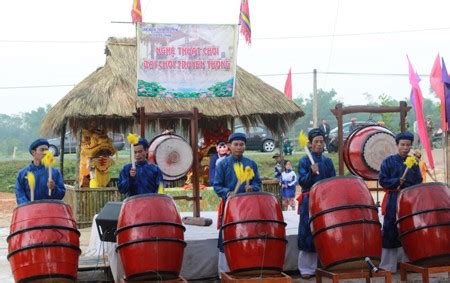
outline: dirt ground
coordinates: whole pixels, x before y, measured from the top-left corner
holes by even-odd
[[[13,209],[16,207],[16,201],[15,194],[13,193],[0,192],[0,228],[3,227],[9,227],[11,219]]]

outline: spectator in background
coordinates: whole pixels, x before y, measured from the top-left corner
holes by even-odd
[[[280,181],[281,180],[281,176],[283,171],[283,160],[280,154],[278,152],[271,157],[275,159],[276,163],[274,166],[274,170],[275,174],[274,175],[275,178]]]
[[[213,185],[215,175],[215,171],[218,164],[229,155],[229,149],[227,144],[223,141],[219,141],[216,145],[216,151],[217,153],[212,156],[211,155],[209,166],[209,179],[210,185]]]
[[[416,149],[413,154],[416,158],[417,162],[418,162],[420,171],[422,176],[422,183],[426,183],[427,173],[433,181],[435,181],[433,177],[428,169],[426,164],[425,161],[421,160],[421,157],[422,155],[420,150]]]
[[[420,148],[421,146],[421,145],[418,129],[418,122],[416,121],[414,121],[413,125],[414,141],[415,141],[414,143],[415,147]]]
[[[351,119],[351,124],[349,130],[350,133],[357,129],[358,127],[357,122],[357,118],[353,117]]]
[[[328,150],[330,138],[329,140],[330,129],[330,125],[327,123],[326,119],[322,119],[322,123],[320,127],[319,128],[324,132],[325,136],[324,136],[326,148]]]
[[[288,210],[290,206],[291,210],[295,210],[295,203],[294,199],[295,195],[297,181],[297,177],[295,172],[293,169],[291,161],[285,159],[284,164],[284,169],[281,175],[281,179],[280,181],[282,189],[281,193],[282,199],[283,210]]]
[[[285,155],[292,155],[293,149],[291,141],[287,138],[285,138],[283,144],[283,151]]]
[[[429,114],[426,118],[426,128],[430,143],[432,149],[432,141],[434,128],[432,120],[430,115]]]

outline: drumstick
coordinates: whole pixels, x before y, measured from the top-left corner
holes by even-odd
[[[416,158],[412,156],[408,156],[405,160],[404,163],[406,166],[405,170],[401,178],[399,179],[403,179],[405,178],[408,171],[411,168],[416,164],[417,164],[417,162]],[[397,189],[400,189],[400,183],[399,186],[398,185]]]

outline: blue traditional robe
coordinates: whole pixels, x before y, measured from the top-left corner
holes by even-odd
[[[261,181],[259,175],[258,169],[256,163],[252,160],[242,156],[239,160],[232,156],[228,156],[217,165],[216,170],[213,187],[217,195],[222,199],[221,206],[222,210],[223,210],[229,192],[233,192],[237,184],[237,179],[236,175],[234,171],[234,164],[241,162],[244,168],[250,166],[254,172],[255,175],[251,181],[250,179],[249,185],[253,187],[253,191],[261,191]],[[218,246],[221,252],[223,252],[222,237],[222,230],[220,229],[219,234]],[[246,184],[244,182],[239,188],[237,193],[244,193]],[[222,211],[219,210],[219,221],[222,221],[221,215]]]
[[[398,154],[392,155],[384,159],[381,165],[379,177],[379,183],[383,188],[388,190],[383,201],[383,204],[386,208],[385,212],[382,232],[383,248],[396,248],[401,247],[401,243],[398,238],[398,231],[395,223],[396,219],[397,201],[399,191],[397,189],[400,183],[400,178],[403,174],[406,168],[404,163],[405,159]],[[411,169],[409,169],[405,177],[405,181],[400,188],[400,190],[404,188],[422,183],[422,177],[418,166],[414,165]]]
[[[219,163],[225,159],[228,155],[220,156],[218,155],[220,154],[215,154],[211,156],[209,164],[209,181],[210,185],[213,185],[214,181],[215,174],[216,168],[218,164]]]
[[[15,188],[17,204],[19,205],[21,204],[30,202],[31,200],[30,188],[26,177],[28,172],[32,172],[35,177],[35,187],[34,200],[49,199],[56,199],[60,200],[64,198],[65,192],[64,182],[59,170],[55,168],[52,168],[52,178],[55,184],[54,188],[51,191],[51,196],[48,195],[48,188],[47,184],[48,180],[48,169],[43,165],[36,166],[32,161],[31,163],[20,171],[17,176]]]
[[[237,178],[234,171],[234,164],[240,162],[242,163],[244,168],[250,166],[255,174],[254,178],[250,180],[249,185],[253,187],[253,191],[260,191],[261,187],[261,182],[257,166],[253,160],[243,157],[239,160],[232,156],[227,156],[224,160],[220,162],[216,168],[214,183],[213,187],[218,196],[223,199],[226,200],[228,192],[232,192],[235,188],[237,183]],[[245,193],[245,182],[239,188],[237,193]]]
[[[315,252],[312,235],[309,222],[309,192],[312,186],[317,182],[321,180],[336,176],[336,175],[333,163],[331,159],[321,154],[321,155],[311,152],[313,159],[318,165],[319,169],[319,175],[314,174],[311,170],[311,163],[308,157],[305,156],[299,160],[298,167],[298,179],[299,184],[302,188],[302,197],[300,199],[299,205],[300,219],[298,237],[298,249],[308,252]]]
[[[162,173],[157,165],[151,164],[146,161],[141,162],[136,162],[136,177],[130,177],[131,164],[128,164],[123,167],[120,173],[118,183],[118,187],[119,191],[127,196],[127,197],[137,195],[149,193],[157,193],[160,185],[162,181]]]

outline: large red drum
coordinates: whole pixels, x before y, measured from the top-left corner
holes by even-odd
[[[428,183],[413,186],[402,190],[399,195],[398,199],[397,214],[397,222],[399,233],[399,237],[405,252],[410,261],[425,266],[431,266],[450,265],[450,190],[444,183]]]
[[[398,153],[398,151],[393,133],[384,127],[376,125],[370,125],[356,129],[356,130],[351,133],[345,142],[344,149],[344,161],[348,169],[353,175],[357,175],[367,180],[377,180],[379,175],[381,164],[384,159],[390,155]]]
[[[127,198],[123,203],[119,216],[117,230],[117,250],[121,259],[127,280],[166,280],[178,278],[181,269],[185,245],[184,234],[185,228],[181,223],[181,219],[174,202],[172,198],[166,195],[156,194],[145,194]]]
[[[280,205],[274,195],[269,193],[256,192],[250,193],[239,194],[229,198],[226,203],[222,228],[223,230],[224,250],[231,273],[277,273],[282,271],[284,262],[287,240],[286,242],[285,223]]]
[[[152,163],[158,165],[163,174],[163,179],[169,181],[174,181],[179,179],[186,175],[192,166],[193,158],[193,154],[192,149],[188,143],[180,136],[171,134],[164,134],[155,137],[151,142],[148,151],[148,160]]]
[[[317,182],[311,189],[310,194],[309,206],[311,229],[316,250],[319,258],[324,268],[332,270],[359,269],[367,266],[364,260],[367,256],[376,264],[380,262],[382,247],[381,225],[379,221],[377,208],[369,191],[362,179],[357,177],[334,177]]]
[[[10,229],[10,233],[7,238],[8,246],[8,258],[15,281],[20,282],[40,281],[53,280],[52,282],[75,282],[77,275],[78,261],[81,251],[79,247],[79,232],[70,207],[63,202],[58,200],[40,200],[18,206],[14,209]]]

